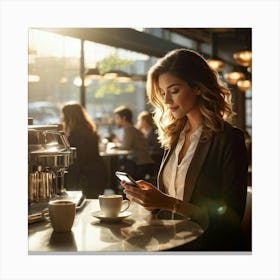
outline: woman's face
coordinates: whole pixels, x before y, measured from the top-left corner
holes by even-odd
[[[186,81],[178,78],[170,73],[166,72],[166,73],[159,75],[159,88],[164,102],[167,106],[171,112],[175,119],[179,119],[190,114],[193,110],[197,111],[198,109],[196,102],[197,96],[196,91],[191,88]]]

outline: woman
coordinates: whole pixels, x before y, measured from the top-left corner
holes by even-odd
[[[154,162],[154,164],[152,174],[157,174],[159,169],[163,154],[163,150],[157,138],[157,130],[151,113],[147,111],[143,111],[138,114],[137,119],[137,129],[138,129],[143,133],[145,138],[146,138],[149,148],[149,153]]]
[[[85,109],[78,103],[68,103],[62,107],[62,117],[63,129],[68,139],[70,146],[76,147],[77,151],[77,157],[73,165],[70,166],[66,175],[66,188],[69,190],[80,189],[82,188],[84,194],[89,198],[97,198],[99,194],[103,193],[106,186],[107,176],[107,170],[102,158],[99,154],[98,144],[99,140],[95,124],[90,119]]]
[[[170,52],[153,66],[148,73],[147,92],[150,102],[154,107],[154,120],[157,125],[160,140],[165,152],[158,175],[157,188],[144,181],[138,181],[139,188],[134,188],[122,182],[127,196],[144,207],[155,212],[159,210],[168,210],[199,223],[205,230],[198,250],[242,250],[242,242],[240,224],[244,211],[246,199],[246,183],[247,171],[246,148],[242,131],[234,127],[228,121],[232,115],[229,90],[219,81],[217,73],[212,70],[204,59],[197,53],[191,50],[183,49],[178,49]]]

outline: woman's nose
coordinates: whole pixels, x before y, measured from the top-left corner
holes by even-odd
[[[172,99],[170,95],[171,94],[166,93],[164,97],[164,103],[167,104],[171,104],[172,103]]]

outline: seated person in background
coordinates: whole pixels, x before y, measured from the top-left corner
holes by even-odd
[[[244,250],[244,238],[241,227],[246,202],[247,188],[247,170],[248,166],[244,136],[242,131],[230,123],[232,113],[231,94],[229,90],[219,78],[218,74],[210,68],[206,60],[196,52],[188,49],[177,49],[168,53],[155,64],[148,72],[147,87],[148,99],[155,109],[154,119],[158,129],[160,142],[166,150],[158,177],[157,187],[143,180],[138,181],[139,188],[132,187],[122,181],[126,195],[129,199],[138,203],[156,215],[160,215],[164,212],[172,217],[184,219],[190,219],[201,225],[205,230],[202,236],[196,242],[196,250],[207,251],[237,251]]]
[[[153,161],[149,154],[149,150],[147,142],[142,132],[141,132],[133,125],[132,120],[133,115],[131,110],[124,106],[120,106],[114,110],[115,118],[115,122],[118,127],[123,128],[123,138],[120,143],[119,149],[132,150],[133,154],[131,159],[125,159],[119,164],[123,167],[121,170],[127,172],[136,179],[143,179],[146,175],[151,173],[153,166]]]
[[[142,112],[138,114],[137,121],[137,127],[144,135],[144,136],[147,140],[149,148],[149,151],[150,155],[154,162],[154,169],[153,174],[157,174],[158,171],[160,166],[163,154],[163,149],[162,149],[159,141],[157,138],[156,127],[153,120],[152,115],[150,112],[146,111],[142,111]]]
[[[90,118],[84,107],[78,103],[74,103],[70,102],[63,106],[61,114],[63,129],[68,139],[70,146],[76,147],[77,151],[77,157],[74,162],[69,168],[67,173],[65,175],[65,185],[67,190],[75,190],[82,189],[84,195],[88,198],[97,198],[99,194],[103,194],[107,181],[107,169],[103,160],[99,153],[98,142],[99,138],[95,124]]]

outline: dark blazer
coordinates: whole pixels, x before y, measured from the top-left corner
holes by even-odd
[[[162,158],[163,153],[163,149],[162,149],[160,144],[157,138],[156,129],[157,128],[152,128],[145,136],[146,139],[149,147],[149,151],[150,155],[160,155]]]
[[[206,250],[224,250],[238,249],[241,246],[239,241],[240,225],[244,212],[246,200],[247,188],[247,170],[248,166],[247,162],[245,141],[243,132],[227,123],[226,122],[223,131],[216,134],[206,141],[200,141],[198,145],[188,170],[185,181],[184,200],[200,207],[208,209],[209,225],[205,232],[203,245]],[[158,188],[164,192],[164,187],[162,177],[162,172],[175,146],[166,152],[161,165],[158,177]]]
[[[77,151],[77,157],[72,165],[69,166],[68,172],[65,177],[66,179],[66,189],[71,190],[82,189],[84,194],[89,198],[98,198],[98,194],[103,194],[107,183],[107,178],[108,174],[107,169],[102,157],[99,155],[98,140],[99,140],[98,135],[94,133],[86,127],[80,127],[73,130],[69,136],[68,139],[70,146],[76,147]]]

